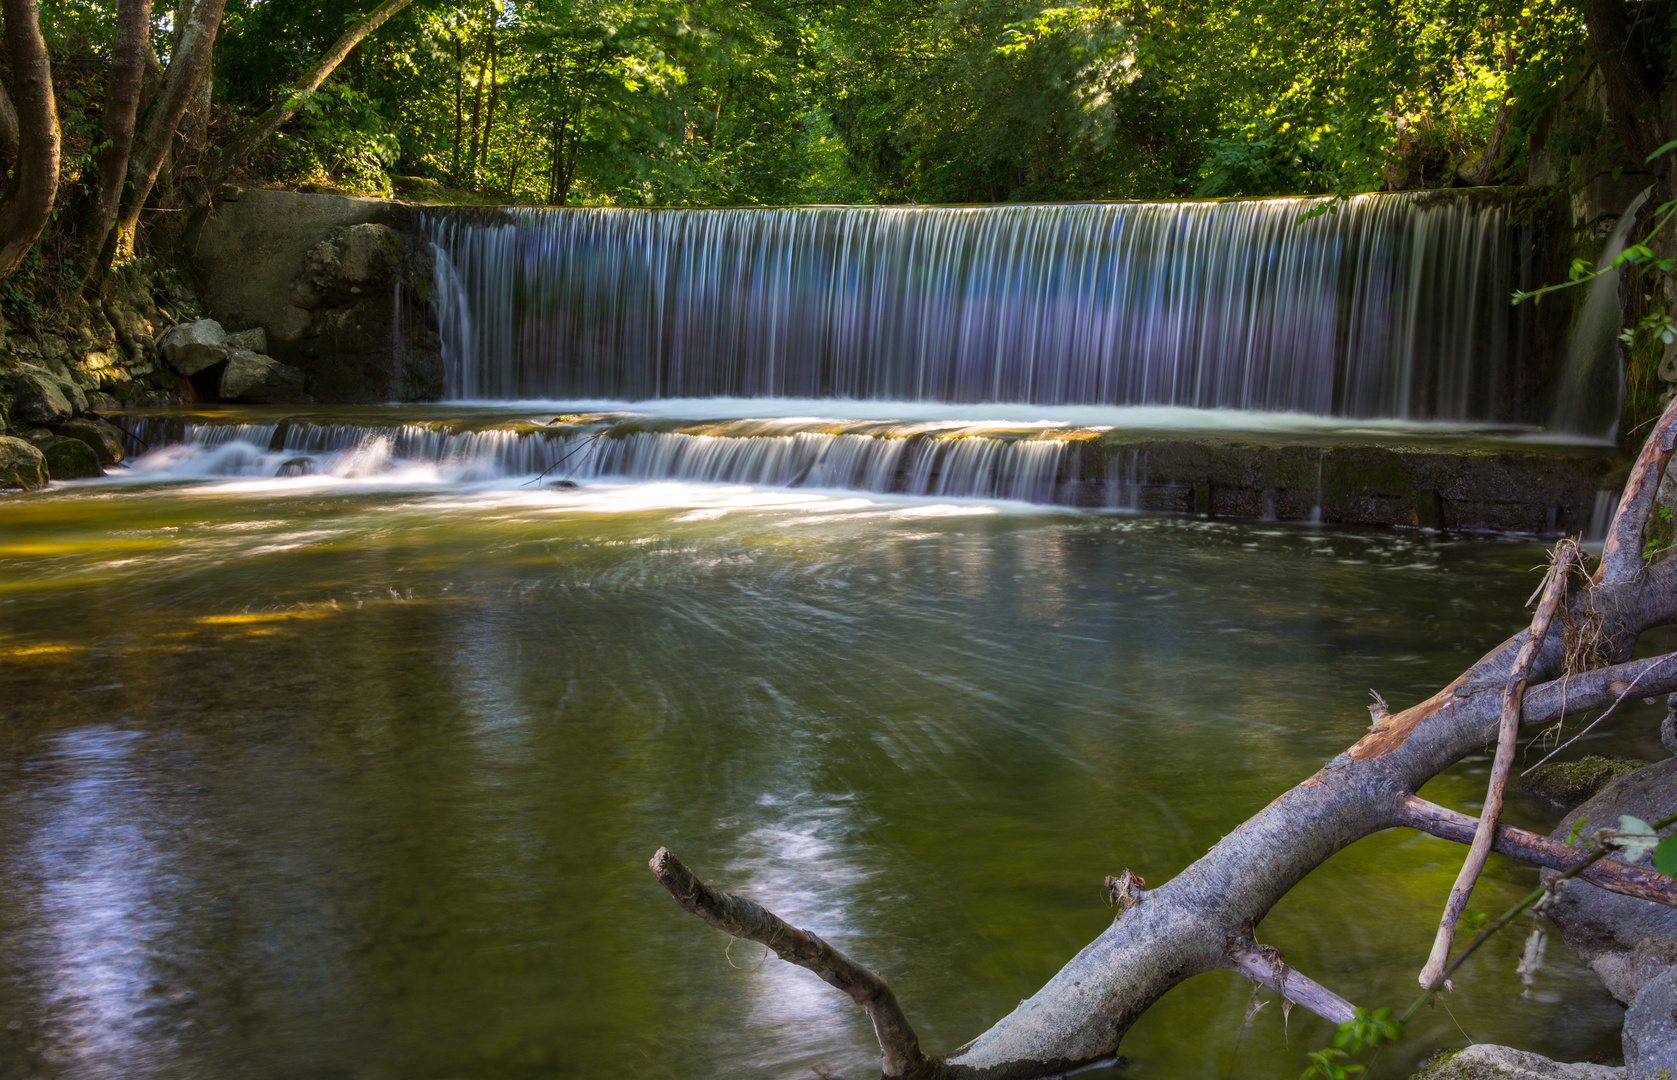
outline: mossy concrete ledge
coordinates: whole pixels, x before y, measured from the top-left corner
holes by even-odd
[[[1280,444],[1216,439],[1123,439],[1108,435],[1083,445],[1068,458],[1063,483],[1088,489],[1065,501],[1080,505],[1127,505],[1138,509],[1198,513],[1220,516],[1529,533],[1582,532],[1589,527],[1599,491],[1612,488],[1623,463],[1611,448],[1492,449],[1357,445]]]
[[[1430,1058],[1411,1080],[1620,1080],[1625,1075],[1622,1068],[1584,1063],[1563,1063],[1509,1047],[1490,1044],[1476,1044],[1462,1050],[1441,1052]]]

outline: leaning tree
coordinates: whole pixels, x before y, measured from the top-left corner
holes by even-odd
[[[1628,696],[1677,692],[1677,654],[1630,660],[1641,632],[1677,621],[1677,559],[1646,563],[1641,541],[1677,437],[1677,400],[1660,419],[1634,464],[1596,569],[1584,576],[1568,542],[1559,546],[1533,622],[1425,701],[1394,714],[1377,705],[1366,734],[1316,773],[1270,803],[1169,882],[1148,891],[1130,871],[1108,883],[1121,910],[1113,923],[1035,994],[972,1041],[944,1055],[926,1053],[886,980],[808,931],[795,928],[761,906],[705,884],[669,850],[660,848],[649,864],[655,876],[683,908],[729,934],[764,944],[784,960],[810,969],[866,1010],[879,1039],[885,1077],[1027,1080],[1110,1060],[1135,1020],[1172,987],[1200,973],[1230,968],[1337,1024],[1353,1019],[1354,1005],[1289,966],[1253,936],[1260,921],[1287,892],[1337,851],[1377,831],[1402,826],[1472,845],[1462,876],[1447,902],[1433,956],[1420,975],[1424,987],[1437,988],[1447,970],[1455,923],[1488,850],[1572,874],[1604,889],[1677,907],[1677,881],[1651,871],[1495,822],[1518,730],[1609,705]],[[1485,810],[1477,820],[1414,795],[1428,779],[1491,744],[1499,747]]]

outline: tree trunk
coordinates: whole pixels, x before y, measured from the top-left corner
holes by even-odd
[[[498,99],[498,45],[494,22],[492,18],[489,46],[489,72],[490,90],[478,165],[480,169],[487,169],[490,142]]]
[[[1651,28],[1635,26],[1641,14],[1623,0],[1588,0],[1583,6],[1584,20],[1592,47],[1596,53],[1612,125],[1632,164],[1639,167],[1666,139],[1660,113],[1661,74],[1649,71],[1646,57],[1641,55],[1638,38],[1647,35]],[[1668,174],[1670,157],[1651,163],[1650,168],[1661,176]]]
[[[1424,702],[1375,722],[1356,744],[1257,813],[1168,883],[1149,892],[1134,891],[1114,923],[1037,992],[975,1040],[942,1058],[906,1060],[913,1035],[906,1022],[880,1033],[886,1076],[1029,1080],[1111,1060],[1132,1024],[1169,989],[1198,973],[1230,968],[1263,982],[1263,965],[1253,962],[1253,930],[1277,901],[1331,855],[1373,833],[1403,824],[1459,839],[1472,833],[1448,812],[1420,802],[1413,795],[1428,779],[1495,740],[1510,672],[1532,632],[1528,629],[1498,646],[1455,681]],[[1533,680],[1550,679],[1525,692],[1519,719],[1527,727],[1611,704],[1649,661],[1625,662],[1643,629],[1677,622],[1677,559],[1645,566],[1638,551],[1610,544],[1595,582],[1569,603],[1569,618],[1554,621],[1536,645],[1530,668]],[[1645,444],[1610,535],[1639,537],[1677,437],[1677,406],[1672,403]],[[1568,627],[1605,627],[1603,645],[1620,664],[1562,677],[1570,645]],[[1498,829],[1500,849],[1538,861],[1557,858],[1553,848]],[[1278,982],[1287,997],[1338,1020],[1343,1010],[1330,992],[1293,997],[1283,968]],[[1640,686],[1649,696],[1677,689],[1676,655]],[[1622,891],[1667,896],[1677,884],[1656,875],[1658,881],[1628,882]]]
[[[451,181],[458,186],[461,166],[461,142],[463,135],[463,92],[462,83],[465,68],[461,38],[456,32],[453,36],[455,48],[456,72],[457,76],[454,81],[455,97],[455,118],[452,144]]]
[[[133,253],[140,216],[168,156],[182,116],[207,69],[221,21],[225,0],[199,0],[180,34],[157,95],[146,114],[130,157],[128,177],[133,187],[127,192],[117,223],[117,238],[111,255],[125,257]]]
[[[409,4],[412,0],[385,0],[375,11],[352,24],[318,63],[299,89],[278,103],[261,118],[249,125],[221,154],[219,159],[206,178],[206,186],[211,189],[242,164],[255,147],[276,131],[299,111],[303,104],[336,69],[361,41]]]
[[[85,251],[102,256],[120,209],[148,62],[151,0],[118,0],[112,65],[109,73],[102,128],[107,145],[98,158],[98,189],[93,222],[84,246]],[[92,260],[83,282],[84,289],[98,286],[108,261],[97,257]]]
[[[37,241],[50,216],[57,189],[60,152],[60,133],[53,89],[50,62],[40,27],[37,0],[3,0],[0,4],[5,23],[5,37],[11,60],[16,94],[17,139],[11,177],[0,206],[0,281],[10,277]]]
[[[0,157],[8,168],[10,163],[18,155],[19,139],[19,121],[16,109],[3,83],[0,83]]]

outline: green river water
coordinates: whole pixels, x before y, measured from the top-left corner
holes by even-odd
[[[1428,694],[1519,625],[1540,543],[672,484],[386,486],[310,480],[68,485],[0,501],[0,1078],[776,1078],[877,1075],[877,1054],[862,1014],[812,975],[735,944],[678,909],[647,873],[646,858],[666,843],[710,881],[758,900],[887,974],[930,1049],[962,1044],[1031,993],[1112,919],[1100,881],[1128,866],[1156,885],[1361,734],[1370,686],[1401,708]],[[1355,844],[1305,881],[1258,929],[1300,969],[1361,1005],[1406,1005],[1463,848],[1396,830]],[[1511,932],[1481,951],[1445,1003],[1375,1063],[1374,1076],[1402,1077],[1431,1049],[1489,1040],[1574,1059],[1616,1054],[1621,1010],[1556,939],[1529,988],[1515,974],[1524,934]],[[1143,1018],[1122,1046],[1133,1078],[1292,1079],[1332,1033],[1325,1021],[1269,1005],[1240,1033],[1250,984],[1223,972],[1183,984]],[[1431,799],[1476,813],[1488,761],[1473,758],[1426,788]],[[1496,858],[1472,906],[1500,911],[1537,873]],[[1520,796],[1508,816],[1547,832],[1559,812]],[[1602,735],[1590,747],[1658,755],[1657,741]]]

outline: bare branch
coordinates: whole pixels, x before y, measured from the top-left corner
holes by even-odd
[[[1677,691],[1677,653],[1668,653],[1655,658],[1640,659],[1584,672],[1531,687],[1526,693],[1521,716],[1522,727],[1543,724],[1612,705],[1634,687],[1647,696],[1657,696]]]
[[[917,1038],[884,978],[853,960],[812,933],[794,927],[754,902],[714,888],[701,881],[669,849],[660,847],[648,863],[654,875],[682,907],[714,927],[736,937],[766,945],[782,959],[812,971],[829,984],[845,992],[865,1010],[873,1024],[883,1055],[882,1067],[885,1077],[921,1078],[937,1075],[937,1065],[922,1053]]]
[[[1647,867],[1635,866],[1609,859],[1595,863],[1580,873],[1579,878],[1605,890],[1677,908],[1677,882]],[[1521,861],[1565,872],[1576,866],[1584,857],[1579,848],[1514,827],[1498,825],[1492,850]],[[1405,792],[1396,800],[1399,824],[1445,839],[1461,843],[1470,843],[1475,834],[1476,819]]]
[[[1286,999],[1336,1024],[1354,1019],[1355,1008],[1352,1004],[1286,965],[1277,950],[1237,940],[1226,949],[1226,966],[1251,980],[1276,992]]]
[[[1619,583],[1633,581],[1644,566],[1641,548],[1643,532],[1652,509],[1677,437],[1677,398],[1674,398],[1647,439],[1628,477],[1594,577],[1596,583]]]
[[[1488,859],[1516,749],[1524,696],[1529,672],[1565,593],[1576,552],[1576,543],[1565,539],[1556,546],[1538,607],[1509,673],[1503,699],[1497,747],[1484,805],[1469,852],[1447,899],[1430,956],[1418,978],[1423,988],[1434,988],[1442,978],[1454,940],[1456,923],[1464,912],[1478,877]]]

